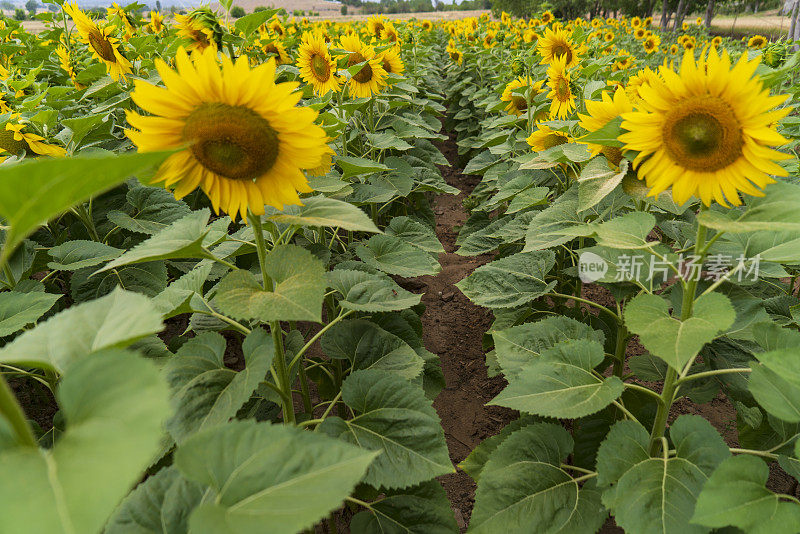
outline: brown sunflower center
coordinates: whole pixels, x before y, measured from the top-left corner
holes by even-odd
[[[324,82],[328,81],[330,77],[331,71],[328,61],[324,57],[319,54],[314,54],[310,62],[311,69],[314,75],[319,81]]]
[[[391,73],[393,72],[391,63],[390,62],[385,56],[382,60],[382,66],[387,73]]]
[[[662,131],[662,137],[668,153],[677,164],[683,167],[700,172],[711,172],[727,167],[741,157],[743,142],[742,129],[730,105],[718,97],[710,96],[690,98],[680,103],[667,115]]]
[[[14,139],[14,132],[5,129],[5,124],[0,124],[0,151],[3,151],[9,154],[16,155],[25,152],[29,152],[28,145],[22,140],[18,141]]]
[[[191,143],[191,150],[196,159],[208,170],[224,177],[236,180],[252,180],[268,172],[277,160],[279,149],[278,133],[271,127],[268,121],[249,108],[219,103],[205,103],[194,110],[186,120],[183,133],[184,139]]]
[[[564,136],[555,133],[548,135],[542,139],[542,144],[545,149],[547,149],[564,144],[568,142],[568,138]]]
[[[558,43],[552,47],[552,55],[555,57],[567,56],[565,60],[567,65],[571,64],[573,57],[571,47],[565,43]]]
[[[528,106],[526,98],[522,96],[518,95],[512,95],[512,103],[518,110],[522,111],[526,110]]]
[[[88,40],[92,47],[103,60],[111,62],[116,62],[113,46],[101,32],[97,31],[91,31],[88,35]]]
[[[355,81],[361,83],[367,83],[371,81],[373,76],[373,71],[369,63],[366,63],[359,71],[359,72],[352,76]],[[364,56],[358,52],[354,52],[348,58],[348,67],[364,62],[365,60]]]
[[[570,90],[569,83],[567,79],[563,77],[559,77],[556,81],[555,87],[556,95],[557,99],[562,102],[567,101],[570,96]]]

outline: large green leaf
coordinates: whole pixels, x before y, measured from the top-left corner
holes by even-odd
[[[108,295],[93,301],[74,306],[57,314],[21,335],[0,349],[0,362],[52,369],[62,373],[70,363],[92,352],[107,348],[126,346],[136,340],[158,332],[162,329],[161,316],[147,297],[117,289]]]
[[[178,444],[197,431],[226,422],[235,416],[237,412],[249,399],[259,384],[265,377],[273,359],[274,352],[271,335],[261,328],[253,330],[245,339],[242,345],[246,368],[237,372],[225,366],[224,357],[227,345],[225,339],[220,334],[212,332],[201,333],[183,345],[174,357],[169,360],[164,370],[172,391],[172,402],[176,413],[166,422],[166,428]]]
[[[173,282],[165,289],[153,298],[152,302],[165,319],[184,313],[191,313],[194,309],[192,301],[203,296],[203,287],[210,274],[214,264],[209,261],[200,263],[194,268]],[[197,307],[204,310],[205,304],[199,301]]]
[[[166,157],[166,153],[139,153],[101,157],[43,158],[26,161],[20,164],[3,166],[0,170],[0,215],[9,227],[3,248],[3,256],[7,257],[23,240],[40,225],[73,206],[122,182],[129,177],[151,169]]]
[[[612,192],[622,181],[628,170],[628,160],[621,160],[619,170],[612,169],[607,159],[603,157],[596,157],[587,163],[583,168],[578,178],[578,186],[579,208],[582,211],[592,208]]]
[[[523,305],[545,294],[554,287],[555,282],[546,283],[545,278],[555,264],[555,255],[550,250],[520,253],[502,258],[480,267],[456,285],[468,298],[478,305],[493,308],[508,308]]]
[[[345,420],[338,417],[329,417],[318,428],[327,434],[369,450],[382,451],[369,468],[363,481],[375,487],[400,488],[419,483],[434,477],[455,471],[450,461],[443,431],[437,414],[421,389],[396,375],[379,370],[362,370],[352,374],[343,382],[342,397],[345,402],[356,414],[353,419]]]
[[[414,294],[402,288],[388,276],[382,273],[371,273],[359,270],[337,269],[326,274],[330,287],[339,292],[344,297],[338,304],[347,309],[365,312],[379,312],[396,311],[409,308],[418,304],[421,299],[421,295]]]
[[[567,472],[558,467],[573,448],[572,438],[561,426],[537,422],[513,433],[496,448],[482,471],[476,494],[476,501],[468,532],[472,534],[506,532],[510,534],[525,534],[533,532],[560,532],[573,534],[594,533],[603,523],[607,515],[595,491],[585,493]]]
[[[593,223],[588,226],[593,230],[598,245],[616,249],[640,249],[652,246],[646,239],[654,227],[656,220],[652,214],[641,212],[632,212],[599,224]]]
[[[762,230],[771,231],[795,231],[800,230],[800,185],[784,182],[779,182],[767,186],[764,191],[766,196],[760,198],[748,197],[748,207],[741,210],[725,212],[707,210],[698,216],[699,222],[706,226],[714,229],[732,233],[743,232],[753,232]]]
[[[27,325],[36,321],[53,306],[61,296],[41,291],[27,292],[27,293],[12,291],[0,293],[0,338],[18,331]]]
[[[276,9],[266,9],[248,14],[236,20],[234,24],[235,30],[239,33],[244,34],[245,37],[249,37],[255,30],[275,15],[279,11]]]
[[[437,481],[432,480],[410,488],[390,491],[379,502],[371,504],[371,509],[357,513],[351,521],[350,530],[354,534],[456,534],[458,529],[453,512],[444,490]]]
[[[342,321],[326,332],[321,340],[321,346],[327,357],[350,360],[354,370],[377,369],[393,373],[408,379],[413,379],[421,373],[424,366],[424,360],[405,341],[370,321],[360,319]]]
[[[199,484],[186,480],[174,465],[163,469],[140,484],[120,505],[106,526],[105,534],[186,534],[188,530],[188,514],[200,503],[205,489]]]
[[[527,363],[537,360],[542,352],[567,339],[588,339],[604,343],[605,335],[600,331],[593,330],[590,326],[570,318],[563,317],[549,317],[534,323],[527,323],[499,331],[493,332],[497,360],[507,377],[518,374]]]
[[[54,261],[48,262],[48,267],[55,270],[68,270],[72,271],[87,267],[91,267],[107,261],[115,259],[121,255],[123,251],[100,242],[80,240],[72,240],[51,248],[48,252]]]
[[[671,532],[704,533],[707,529],[690,524],[696,501],[704,484],[716,467],[730,455],[727,445],[715,429],[704,419],[698,416],[684,415],[675,420],[670,427],[670,435],[676,450],[676,455],[651,458],[647,452],[649,437],[647,431],[636,422],[626,421],[617,422],[601,446],[597,456],[598,484],[603,489],[603,501],[611,510],[618,525],[627,531],[648,534]]]
[[[175,463],[184,476],[195,482],[208,486],[214,497],[203,502],[192,512],[189,522],[191,532],[198,534],[294,534],[310,527],[342,503],[362,477],[376,454],[313,432],[304,431],[295,427],[247,421],[237,421],[198,432],[179,446],[175,454]]]
[[[768,412],[785,421],[792,422],[800,422],[800,350],[796,347],[756,354],[759,364],[751,364],[752,370],[749,382],[749,390],[761,406],[765,408]]]
[[[592,414],[604,408],[619,397],[625,388],[623,382],[616,376],[601,378],[592,373],[593,369],[603,361],[605,355],[603,345],[597,341],[583,340],[563,341],[542,352],[539,358],[524,365],[520,373],[509,378],[509,385],[489,403],[498,405],[541,416],[559,418],[577,418]]]
[[[548,207],[534,216],[529,223],[525,237],[525,245],[524,252],[541,250],[557,246],[568,242],[585,231],[582,227],[582,219],[578,214],[579,205],[578,196],[578,188],[574,186],[559,197]]]
[[[769,474],[769,468],[763,460],[752,456],[743,455],[727,458],[713,473],[705,485],[697,501],[691,522],[711,528],[736,527],[745,532],[755,534],[788,534],[796,532],[800,519],[800,505],[793,501],[784,500],[781,495],[774,493],[765,487]]]
[[[282,245],[272,250],[266,257],[266,272],[274,284],[274,291],[265,291],[254,275],[250,271],[238,270],[230,273],[218,284],[214,301],[222,313],[238,319],[257,320],[264,322],[276,320],[288,321],[303,320],[320,322],[322,305],[326,286],[324,268],[322,262],[305,249],[292,245]]]
[[[356,254],[363,262],[386,273],[406,277],[412,277],[428,275],[433,275],[441,271],[441,267],[435,258],[430,254],[416,247],[399,237],[388,235],[376,235],[356,247]]]
[[[697,299],[691,318],[681,321],[670,316],[669,311],[670,304],[661,297],[653,294],[644,293],[631,300],[626,307],[624,317],[628,329],[639,336],[642,343],[651,353],[660,358],[672,367],[679,370],[698,354],[704,345],[714,340],[717,335],[730,327],[736,319],[736,313],[728,298],[718,293],[710,293]]]
[[[458,466],[461,469],[469,475],[475,482],[479,482],[480,474],[493,453],[510,435],[525,426],[542,421],[537,417],[524,414],[519,418],[506,425],[499,433],[489,437],[480,442]]]
[[[157,452],[162,431],[162,422],[169,414],[167,387],[152,364],[132,353],[118,350],[108,350],[82,358],[69,366],[56,394],[68,427],[53,448],[46,450],[28,447],[13,447],[0,449],[0,511],[4,531],[19,533],[75,534],[100,532],[109,515],[142,474]]]
[[[361,209],[346,202],[330,198],[321,195],[302,199],[304,206],[288,206],[282,211],[268,218],[279,223],[307,226],[319,226],[339,228],[351,231],[380,232],[371,219]]]
[[[154,261],[130,265],[126,265],[96,274],[95,269],[90,267],[79,269],[73,274],[70,283],[71,296],[76,303],[81,303],[93,300],[107,295],[117,288],[153,297],[160,293],[167,287],[168,275],[165,261]]]
[[[401,216],[392,218],[385,231],[387,235],[395,236],[429,253],[441,253],[445,252],[433,229],[426,225],[418,221],[405,216]]]
[[[125,265],[158,260],[182,258],[200,258],[204,256],[203,240],[209,232],[208,223],[210,213],[207,208],[190,213],[165,228],[110,262],[96,272],[99,273]]]
[[[347,156],[338,156],[335,162],[343,171],[342,178],[345,179],[353,176],[391,170],[389,167],[381,163],[362,158]]]

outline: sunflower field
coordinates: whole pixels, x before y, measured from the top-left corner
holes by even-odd
[[[548,11],[528,20],[488,16],[447,21],[374,19],[339,22],[293,18],[270,8],[235,19],[204,6],[175,16],[114,3],[102,17],[56,0],[53,11],[38,16],[46,28],[34,34],[8,18],[0,26],[0,533],[88,534],[497,533],[800,533],[800,220],[799,115],[794,111],[800,55],[793,42],[712,37],[699,20],[678,31],[659,31],[648,17],[560,20]],[[473,400],[493,421],[467,436],[462,427],[476,423]],[[463,387],[454,373],[477,385],[446,406],[443,397]],[[463,309],[471,313],[460,331],[447,328]],[[463,218],[446,223],[444,202]]]

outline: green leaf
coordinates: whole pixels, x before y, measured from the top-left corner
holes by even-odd
[[[95,274],[126,265],[159,260],[183,258],[203,258],[203,241],[209,231],[208,224],[210,213],[208,209],[203,209],[191,213],[176,221],[99,269]]]
[[[386,234],[403,240],[426,252],[433,253],[441,253],[445,252],[444,248],[438,239],[433,229],[428,226],[406,216],[400,216],[392,218],[386,230]]]
[[[82,303],[107,295],[116,288],[143,294],[150,297],[154,297],[166,288],[168,279],[166,264],[162,260],[131,265],[127,265],[97,274],[93,274],[94,268],[85,268],[77,270],[71,278],[71,295],[75,302]]]
[[[728,298],[718,293],[710,293],[697,299],[691,318],[681,321],[670,316],[669,311],[669,303],[660,296],[644,293],[631,300],[625,308],[624,317],[628,329],[639,336],[642,343],[651,353],[660,358],[673,368],[679,370],[698,354],[704,345],[714,340],[718,333],[725,331],[733,324],[736,318],[736,313]]]
[[[588,225],[593,231],[598,245],[616,249],[640,249],[649,247],[653,245],[647,241],[647,237],[654,227],[656,220],[652,214],[641,212],[633,212],[614,218],[609,221],[600,224],[592,223]]]
[[[433,275],[441,271],[441,267],[436,259],[429,254],[398,237],[387,235],[376,235],[356,247],[356,255],[365,263],[386,273],[406,277],[412,277],[428,275]]]
[[[583,340],[563,341],[542,352],[539,358],[523,366],[520,373],[509,378],[509,385],[488,404],[498,405],[541,416],[559,418],[578,418],[600,411],[620,396],[624,389],[624,385],[618,377],[599,378],[592,373],[593,368],[599,365],[605,357],[603,345],[597,341]]]
[[[698,222],[710,228],[731,233],[752,232],[761,230],[772,231],[800,231],[800,185],[784,182],[778,182],[769,185],[764,189],[765,197],[748,197],[748,205],[745,210],[730,211],[723,214],[719,211],[707,210],[698,215]]]
[[[471,301],[478,305],[491,308],[508,308],[523,305],[547,293],[555,286],[555,282],[546,283],[545,278],[555,264],[555,255],[551,250],[520,253],[502,258],[480,267],[456,285]]]
[[[411,149],[411,145],[401,139],[391,131],[386,131],[378,133],[365,133],[366,137],[370,145],[380,150],[384,150],[389,149],[403,151]]]
[[[324,334],[321,340],[321,348],[328,357],[349,360],[354,370],[375,369],[389,372],[410,380],[416,377],[422,372],[425,362],[405,341],[369,321],[361,319],[343,321],[335,325]]]
[[[274,352],[271,335],[263,329],[256,328],[246,337],[242,345],[246,368],[238,372],[225,366],[224,357],[227,344],[221,334],[210,332],[202,333],[186,342],[168,362],[164,370],[172,391],[172,402],[176,413],[166,422],[166,427],[173,439],[180,443],[197,431],[226,422],[235,416],[237,412],[249,399],[259,384],[265,377],[273,359]]]
[[[49,250],[49,255],[55,260],[48,263],[48,267],[55,270],[65,270],[72,271],[87,267],[91,267],[116,258],[121,255],[123,251],[105,244],[94,241],[77,240],[73,240],[54,247]]]
[[[294,245],[282,245],[273,249],[266,257],[266,272],[274,284],[274,291],[265,291],[254,275],[250,271],[238,270],[230,273],[218,284],[214,301],[221,312],[234,318],[267,322],[275,320],[288,321],[321,321],[322,304],[326,287],[324,267],[321,261],[314,257],[309,251]]]
[[[365,449],[382,452],[370,466],[363,481],[377,488],[400,488],[419,483],[440,475],[454,472],[438,416],[422,390],[398,376],[378,370],[363,370],[352,373],[342,384],[342,399],[356,414],[352,420],[345,420],[338,417],[329,417],[319,426],[319,430],[347,442],[356,444]]]
[[[68,426],[51,450],[28,447],[3,448],[0,452],[0,514],[3,518],[3,528],[11,532],[30,532],[60,534],[100,532],[108,517],[120,501],[141,476],[158,449],[163,419],[169,415],[166,386],[153,365],[130,352],[110,350],[82,358],[69,366],[58,388],[57,397]]]
[[[758,403],[771,414],[787,422],[800,422],[800,351],[795,347],[756,354],[759,364],[751,364],[752,371],[749,382],[749,390],[753,395]]]
[[[630,532],[653,533],[676,532],[705,533],[707,529],[689,524],[700,491],[715,468],[731,454],[720,435],[706,420],[698,416],[684,415],[675,420],[670,427],[670,436],[676,448],[676,456],[651,458],[647,452],[649,437],[643,426],[631,421],[617,422],[601,446],[597,457],[598,485],[604,488],[603,501],[611,510],[618,525]]]
[[[198,534],[294,534],[309,528],[341,504],[362,477],[367,467],[376,455],[317,433],[304,431],[295,427],[247,421],[239,421],[198,432],[181,445],[175,453],[175,465],[189,479],[209,487],[215,497],[201,503],[192,513],[189,520],[189,531]]]
[[[553,347],[558,343],[564,340],[585,339],[594,340],[602,344],[606,338],[602,332],[594,330],[589,326],[576,320],[566,317],[549,317],[534,323],[527,323],[492,333],[497,354],[497,360],[507,377],[518,374],[526,364],[537,360],[542,352]]]
[[[628,160],[622,160],[618,171],[611,168],[608,160],[603,157],[596,157],[584,166],[578,179],[578,202],[580,211],[584,211],[595,206],[613,191],[622,181],[628,170]]]
[[[409,308],[420,303],[421,297],[402,288],[388,276],[382,273],[370,273],[362,271],[342,269],[337,269],[327,274],[328,284],[344,297],[338,304],[347,309],[366,312],[377,312],[396,311]]]
[[[164,153],[139,153],[100,157],[40,158],[13,165],[3,166],[0,170],[0,214],[10,228],[7,232],[2,256],[7,258],[22,241],[39,226],[73,206],[80,203],[121,183],[130,176],[145,172],[161,162],[168,155]]]
[[[248,14],[236,20],[234,27],[237,34],[241,33],[246,37],[248,37],[263,24],[275,15],[279,11],[276,9],[265,9],[265,10]]]
[[[151,300],[165,319],[184,313],[192,313],[193,309],[192,300],[203,295],[203,287],[210,274],[214,264],[209,261],[200,263],[194,268],[176,280]],[[198,303],[198,308],[202,309],[206,304]]]
[[[367,159],[349,156],[338,156],[335,161],[338,166],[343,170],[342,178],[344,179],[362,174],[366,174],[391,170],[387,165]]]
[[[136,185],[131,188],[126,195],[127,202],[131,205],[130,213],[117,210],[113,210],[108,213],[108,220],[121,228],[137,233],[152,235],[158,232],[174,222],[190,213],[190,209],[186,203],[175,199],[173,194],[166,189]]]
[[[343,201],[325,197],[321,195],[302,199],[304,206],[286,206],[283,212],[267,217],[279,223],[306,226],[320,226],[338,228],[351,231],[380,232],[368,215],[357,207]]]
[[[29,324],[35,322],[54,305],[62,296],[40,291],[25,293],[14,291],[0,293],[0,337],[4,337],[20,330]]]
[[[520,418],[513,421],[508,424],[498,433],[485,439],[478,444],[463,461],[458,464],[458,467],[468,474],[475,482],[479,482],[480,474],[493,453],[511,434],[528,425],[538,422],[539,418],[532,416],[523,414]]]
[[[558,532],[579,534],[596,532],[607,516],[596,493],[584,496],[583,492],[569,474],[558,466],[572,450],[573,442],[568,433],[559,425],[537,422],[513,433],[497,447],[482,471],[476,493],[476,501],[468,532],[475,534],[505,532],[512,534],[526,534],[532,532]]]
[[[383,499],[371,505],[371,509],[360,512],[353,517],[350,526],[351,534],[456,534],[458,529],[453,512],[444,490],[437,481],[432,480],[410,488],[390,491],[386,493]]]
[[[745,532],[756,534],[789,534],[795,532],[800,521],[800,505],[782,499],[781,495],[773,493],[765,487],[769,474],[769,468],[763,460],[752,456],[743,455],[728,458],[714,472],[706,483],[698,499],[692,520],[696,524],[711,528],[734,526]]]
[[[548,249],[568,242],[584,232],[582,219],[578,214],[579,209],[578,188],[574,186],[559,197],[548,207],[535,215],[528,225],[525,240],[524,252]]]
[[[55,370],[62,374],[70,363],[98,350],[114,347],[123,347],[145,336],[159,332],[163,328],[160,315],[148,297],[117,289],[108,295],[93,301],[74,306],[57,314],[16,338],[0,349],[0,362]]]
[[[606,124],[605,126],[578,139],[579,143],[588,143],[606,146],[617,147],[621,147],[624,145],[618,139],[619,135],[625,132],[621,127],[622,117],[617,117]]]
[[[188,530],[188,515],[201,501],[204,491],[200,485],[189,481],[182,477],[174,465],[161,470],[143,482],[123,501],[106,526],[105,534],[185,534]]]

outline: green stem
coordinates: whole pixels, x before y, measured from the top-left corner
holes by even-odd
[[[24,446],[36,447],[37,443],[23,411],[6,380],[0,375],[0,413],[8,422],[16,435],[18,443]]]
[[[778,456],[774,454],[764,451],[755,450],[738,448],[729,448],[730,452],[736,454],[744,454],[756,456],[766,458],[772,460],[777,460]]]
[[[302,398],[305,412],[311,415],[313,410],[308,383],[308,379],[305,368],[304,361],[301,361],[299,368],[299,374]]]
[[[670,366],[667,371],[661,396],[662,401],[659,405],[650,437],[649,451],[651,456],[655,456],[659,451],[661,439],[664,435],[668,415],[675,398],[678,374],[677,370]],[[687,321],[692,315],[699,276],[691,276],[689,280],[683,282],[683,295],[681,311],[681,321]],[[697,260],[702,265],[706,239],[706,227],[699,223],[695,243],[695,253]],[[701,211],[706,207],[701,206]]]
[[[625,352],[627,347],[628,335],[628,329],[620,323],[617,330],[617,335],[614,358],[613,371],[614,376],[622,377],[624,371],[625,357]]]
[[[636,384],[628,383],[623,384],[626,388],[641,392],[655,398],[659,403],[662,401],[661,395],[650,389]]]
[[[354,312],[353,310],[349,310],[340,314],[318,332],[304,345],[290,363],[289,368],[293,368],[316,341],[333,326]]]
[[[8,262],[3,262],[3,271],[7,280],[6,284],[9,289],[12,289],[17,285],[14,277],[13,272]]]
[[[720,369],[702,372],[689,375],[678,379],[677,385],[679,385],[689,381],[723,374],[742,373],[748,373],[753,370],[750,368],[728,368],[726,369]]]
[[[616,313],[609,309],[595,302],[572,295],[563,294],[561,293],[551,292],[546,295],[553,297],[558,297],[563,298],[569,300],[574,300],[595,307],[599,310],[606,313],[614,318],[617,323],[621,325],[622,321],[621,318]]]

